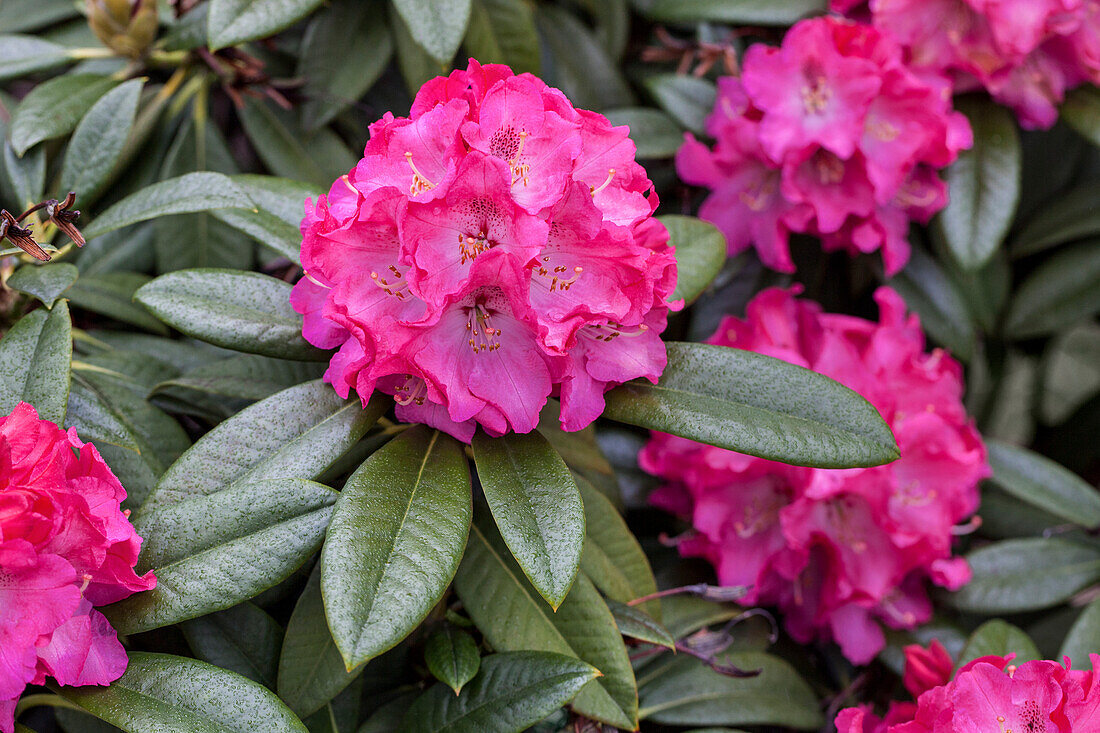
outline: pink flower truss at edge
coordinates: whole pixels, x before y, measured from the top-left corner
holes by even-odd
[[[879,718],[865,705],[840,711],[835,721],[838,733],[971,733],[978,731],[1025,733],[1095,733],[1100,730],[1100,654],[1091,654],[1091,670],[1071,670],[1069,657],[1064,659],[1064,666],[1052,661],[1030,661],[1018,666],[1010,664],[1015,655],[982,657],[964,665],[954,677],[921,693],[916,702],[892,702],[885,718]],[[907,649],[906,674],[913,658]]]
[[[363,160],[307,209],[302,225],[302,260],[306,275],[293,289],[292,304],[304,317],[304,337],[323,349],[339,347],[324,378],[345,398],[353,388],[365,404],[376,387],[396,397],[398,419],[429,424],[468,442],[478,424],[491,434],[532,431],[549,396],[560,396],[562,426],[569,431],[584,428],[603,411],[605,390],[638,376],[656,381],[667,361],[662,339],[676,278],[676,263],[667,230],[651,217],[658,202],[625,127],[615,127],[602,115],[574,108],[563,94],[530,74],[514,75],[506,65],[482,65],[471,58],[468,68],[427,82],[416,95],[409,118],[384,117],[372,125]]]
[[[932,612],[924,581],[955,590],[970,580],[970,570],[964,559],[952,556],[953,528],[978,509],[978,482],[989,474],[984,445],[964,410],[961,366],[942,350],[924,353],[924,338],[915,315],[907,317],[901,297],[885,286],[875,293],[881,314],[878,324],[860,318],[823,313],[817,304],[794,298],[795,292],[778,289],[763,290],[749,305],[747,320],[726,318],[709,342],[757,352],[817,371],[857,391],[879,410],[897,439],[902,457],[890,465],[864,469],[827,470],[792,466],[732,452],[657,432],[638,457],[642,468],[666,481],[651,496],[651,503],[690,519],[695,530],[678,544],[681,554],[710,560],[722,585],[749,587],[744,603],[779,606],[791,636],[803,644],[817,638],[836,639],[846,657],[858,664],[869,662],[885,644],[879,621],[893,628],[911,628],[928,620]]]
[[[1085,83],[1100,84],[1100,3],[1096,0],[873,0],[869,1],[832,0],[832,9],[871,19],[876,27],[893,33],[906,48],[914,68],[950,76],[958,92],[984,88],[999,102],[1012,108],[1026,128],[1050,128],[1058,118],[1057,105],[1063,101],[1066,90]]]
[[[830,17],[801,21],[788,32],[780,49],[756,43],[744,54],[742,76],[719,78],[717,102],[707,122],[707,133],[717,141],[711,150],[689,133],[676,158],[677,173],[686,182],[711,189],[698,214],[723,230],[731,255],[754,245],[765,266],[785,272],[795,271],[787,243],[791,231],[820,236],[825,249],[867,253],[881,249],[887,274],[898,272],[909,259],[908,231],[910,218],[925,222],[947,203],[947,190],[935,171],[955,161],[959,151],[972,145],[972,134],[965,116],[952,110],[948,81],[930,74],[917,76],[902,63],[902,49],[892,37],[869,26]]]
[[[68,432],[39,417],[32,406],[21,402],[9,416],[0,418],[0,732],[13,733],[15,703],[27,684],[42,684],[48,675],[62,685],[106,685],[123,675],[128,658],[109,622],[92,607],[109,604],[157,585],[152,572],[140,577],[133,572],[141,543],[120,504],[127,494],[93,445],[81,442],[72,428]]]

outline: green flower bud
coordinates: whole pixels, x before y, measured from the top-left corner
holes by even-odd
[[[97,37],[109,48],[120,54],[136,58],[146,50],[156,37],[158,25],[157,4],[156,0],[87,0],[87,6],[89,25]]]

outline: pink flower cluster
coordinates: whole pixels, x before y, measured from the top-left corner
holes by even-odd
[[[879,718],[865,705],[840,711],[835,721],[838,733],[971,733],[977,731],[1028,733],[1094,733],[1100,729],[1100,654],[1091,654],[1091,670],[1071,670],[1068,657],[1061,666],[1055,662],[1035,660],[1017,666],[1010,663],[1015,655],[982,657],[963,666],[953,679],[948,678],[920,693],[917,702],[893,702],[884,718]],[[907,671],[914,658],[912,648],[907,648]]]
[[[780,49],[756,43],[744,55],[742,76],[719,79],[717,104],[707,122],[707,133],[717,141],[712,151],[689,134],[676,159],[678,175],[688,183],[708,187],[712,192],[700,208],[700,217],[716,224],[726,237],[731,255],[754,244],[766,267],[793,273],[788,241],[791,231],[819,235],[826,249],[868,253],[881,249],[888,275],[902,269],[910,254],[907,238],[910,219],[926,221],[947,203],[947,191],[936,171],[954,161],[959,151],[972,145],[972,135],[965,117],[952,110],[948,82],[930,75],[918,77],[903,64],[901,47],[887,34],[868,26],[825,16],[797,23],[787,34]]]
[[[639,455],[642,468],[666,481],[651,497],[651,503],[692,520],[695,530],[678,543],[681,554],[711,561],[722,585],[748,586],[745,603],[779,606],[792,637],[804,644],[815,638],[834,638],[850,661],[868,663],[885,643],[879,620],[892,628],[911,628],[929,619],[932,611],[924,581],[955,590],[970,580],[970,570],[964,559],[951,556],[956,525],[978,509],[978,482],[988,475],[984,445],[962,406],[962,367],[942,350],[924,353],[924,338],[915,315],[907,317],[901,297],[887,287],[876,292],[881,322],[823,312],[815,303],[796,299],[791,291],[770,288],[750,302],[746,320],[727,318],[709,342],[766,354],[817,371],[857,391],[879,410],[897,439],[902,458],[892,464],[868,469],[820,469],[791,466],[724,450],[665,434],[655,434]]]
[[[15,703],[27,684],[42,684],[49,675],[63,685],[107,685],[123,674],[128,658],[111,625],[93,606],[109,604],[156,585],[152,573],[139,577],[134,572],[141,542],[119,505],[127,494],[93,445],[80,442],[73,428],[67,432],[39,417],[32,406],[21,402],[9,416],[0,418],[0,732],[13,733]]]
[[[1100,2],[1089,0],[871,0],[869,5],[863,0],[832,0],[833,10],[870,18],[876,27],[892,32],[907,49],[911,64],[918,69],[949,75],[958,92],[984,88],[998,101],[1014,109],[1024,127],[1048,128],[1058,119],[1057,105],[1062,101],[1066,90],[1084,83],[1100,84]]]
[[[396,397],[398,419],[427,423],[468,442],[478,424],[491,434],[532,431],[550,394],[560,395],[562,425],[578,431],[602,413],[606,389],[639,376],[656,381],[667,360],[662,339],[677,269],[667,230],[651,217],[658,202],[625,127],[613,127],[603,115],[575,108],[562,93],[529,74],[515,75],[504,65],[481,65],[471,58],[468,69],[426,82],[415,98],[409,119],[387,115],[372,125],[363,160],[308,209],[302,224],[302,260],[306,275],[293,290],[292,305],[305,316],[303,335],[321,348],[339,347],[324,378],[345,398],[353,388],[365,404],[376,387]]]

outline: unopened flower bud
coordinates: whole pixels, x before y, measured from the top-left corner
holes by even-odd
[[[156,37],[158,21],[156,0],[87,0],[89,24],[93,32],[106,46],[120,54],[132,57],[138,57],[146,50]]]

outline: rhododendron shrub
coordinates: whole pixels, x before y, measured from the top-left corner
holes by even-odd
[[[787,273],[795,270],[787,242],[792,231],[819,236],[826,250],[844,250],[853,254],[880,251],[887,274],[898,272],[909,259],[909,220],[925,222],[946,204],[948,191],[936,172],[956,159],[959,151],[972,145],[971,132],[965,117],[952,110],[947,80],[932,74],[917,74],[904,63],[901,45],[888,32],[831,17],[801,21],[788,32],[779,48],[755,43],[744,55],[741,77],[720,77],[716,105],[707,120],[706,131],[715,141],[712,149],[689,133],[675,160],[682,180],[711,190],[698,214],[722,229],[732,255],[754,245],[764,265]]]
[[[639,456],[641,466],[665,482],[651,497],[652,503],[688,518],[694,527],[678,544],[681,554],[705,558],[713,564],[721,584],[747,587],[742,603],[778,606],[790,633],[798,642],[834,638],[851,661],[867,664],[885,644],[880,624],[907,630],[930,619],[932,607],[926,591],[927,583],[957,590],[971,578],[967,562],[951,553],[956,527],[978,509],[978,482],[989,474],[983,443],[961,403],[963,387],[960,365],[942,350],[925,351],[924,334],[895,291],[883,287],[875,295],[881,312],[878,324],[855,317],[823,313],[819,305],[795,298],[796,290],[769,289],[750,302],[746,319],[726,318],[708,342],[762,353],[823,373],[861,394],[877,408],[896,436],[902,458],[894,463],[876,468],[835,470],[797,467],[748,456],[663,434],[655,434]]]
[[[139,577],[134,571],[141,542],[119,504],[127,494],[93,445],[81,442],[72,428],[68,432],[39,417],[34,408],[21,402],[10,415],[0,418],[0,672],[0,732],[12,733],[14,705],[27,684],[42,685],[49,676],[62,685],[107,685],[124,674],[128,657],[107,620],[96,609],[157,585],[152,572]]]
[[[1100,654],[1090,654],[1091,669],[1071,669],[1068,656],[1062,665],[1053,661],[1035,660],[1013,665],[1014,654],[980,657],[962,666],[952,679],[950,673],[940,684],[921,691],[915,702],[892,702],[885,716],[880,718],[866,705],[845,709],[838,714],[835,721],[838,733],[969,733],[974,731],[1056,733],[1087,733],[1100,727]],[[906,647],[906,672],[926,652],[919,647]]]
[[[1067,90],[1086,83],[1100,84],[1100,6],[1093,0],[873,0],[869,4],[850,0],[832,0],[832,9],[867,17],[878,28],[892,33],[906,48],[911,65],[922,71],[948,75],[959,92],[984,88],[999,102],[1013,109],[1024,128],[1050,128],[1058,118],[1058,108]]]
[[[606,389],[639,376],[655,381],[666,363],[662,339],[677,270],[666,230],[651,217],[658,202],[625,127],[613,127],[603,115],[576,109],[562,93],[531,75],[471,60],[468,68],[427,82],[416,96],[408,119],[387,114],[372,126],[363,159],[325,195],[309,203],[302,225],[304,277],[295,287],[292,303],[305,316],[304,335],[315,346],[338,349],[324,378],[345,398],[354,389],[365,404],[375,387],[395,396],[399,419],[427,423],[468,442],[478,424],[491,434],[532,431],[548,396],[561,396],[561,424],[568,430],[582,429],[601,413]]]

